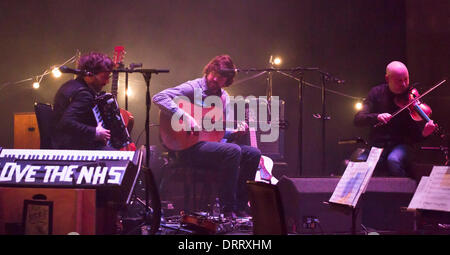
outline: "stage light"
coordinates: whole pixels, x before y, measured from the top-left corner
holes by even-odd
[[[133,95],[133,92],[128,88],[126,91],[126,95],[129,97]]]
[[[275,57],[274,61],[273,59],[273,64],[276,65],[280,65],[282,62],[281,58],[279,57]]]
[[[269,61],[270,65],[274,66],[275,65],[280,65],[282,63],[282,59],[280,57],[271,55]]]
[[[60,68],[55,67],[54,69],[53,67],[52,73],[55,78],[57,78],[61,77],[62,74],[60,70],[58,69]]]
[[[35,81],[37,82],[34,82],[32,86],[33,86],[34,89],[38,89],[40,86],[39,82]]]
[[[359,111],[360,110],[362,109],[363,105],[361,102],[357,102],[355,105],[355,109]]]

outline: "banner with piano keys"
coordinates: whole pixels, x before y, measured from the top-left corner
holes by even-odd
[[[0,173],[0,183],[11,184],[17,184],[21,183],[28,184],[46,184],[50,185],[54,184],[61,185],[67,184],[68,186],[89,185],[120,185],[127,167],[121,166],[113,166],[109,167],[105,166],[98,166],[90,164],[86,165],[50,165],[20,164],[13,162],[8,162],[4,164]]]
[[[126,172],[130,165],[134,153],[125,152],[85,151],[57,151],[33,150],[2,150],[0,157],[0,185],[53,186],[81,187],[116,186],[120,186],[124,180]],[[89,157],[82,155],[80,159],[72,159],[73,155],[78,153],[89,155]],[[49,153],[55,153],[55,159],[47,157]],[[119,154],[115,158],[111,158],[114,153]]]

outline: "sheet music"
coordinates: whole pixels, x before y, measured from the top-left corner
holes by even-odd
[[[365,177],[368,171],[369,166],[367,162],[349,162],[345,171],[333,193],[329,201],[331,202],[354,206],[354,201],[363,183]]]
[[[424,190],[423,202],[421,207],[417,208],[421,209],[444,211],[450,212],[450,166],[434,166]]]
[[[408,206],[409,209],[416,209],[422,206],[424,194],[425,194],[424,191],[426,186],[428,182],[429,177],[425,176],[423,176],[420,181],[418,187],[417,187],[413,197]]]
[[[366,162],[349,162],[345,171],[333,193],[329,201],[330,202],[342,204],[351,206],[355,207],[361,194],[365,191],[371,176],[380,157],[383,150],[384,149],[380,148],[372,147],[370,153]]]
[[[380,158],[383,151],[383,148],[372,147],[368,157],[366,161],[369,165],[369,171],[367,176],[368,176],[365,180],[363,184],[363,191],[359,194],[365,193],[367,187],[371,177]],[[356,198],[359,199],[359,198],[360,197]]]

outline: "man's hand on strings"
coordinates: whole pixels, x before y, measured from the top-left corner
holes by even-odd
[[[244,121],[237,123],[237,130],[236,128],[233,132],[233,136],[234,135],[238,137],[243,135],[247,132],[249,127],[247,123]]]
[[[392,115],[388,113],[380,113],[382,114],[378,114],[377,119],[380,122],[384,124],[387,124],[390,120],[392,117]]]
[[[429,121],[425,124],[423,131],[422,130],[422,134],[425,138],[426,137],[430,135],[434,132],[437,127],[437,124],[434,123],[433,120],[431,120]]]
[[[184,114],[183,117],[185,119],[183,120],[188,122],[190,129],[186,131],[200,131],[201,129],[200,125],[198,123],[192,116],[188,114]]]

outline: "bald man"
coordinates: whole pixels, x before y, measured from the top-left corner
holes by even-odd
[[[408,109],[402,112],[393,118],[391,114],[399,109],[393,100],[396,96],[409,92],[411,88],[409,85],[409,73],[407,68],[402,62],[394,61],[387,65],[385,77],[386,83],[373,87],[364,101],[362,109],[355,115],[354,122],[355,126],[370,126],[369,145],[384,148],[380,161],[374,174],[379,175],[387,174],[391,176],[408,176],[408,170],[411,160],[414,144],[422,141],[433,133],[436,127],[432,120],[426,123],[425,121],[419,122],[414,121],[409,115]],[[378,127],[373,126],[380,122],[386,124]],[[362,157],[368,156],[366,152]],[[387,170],[384,174],[382,170]]]

